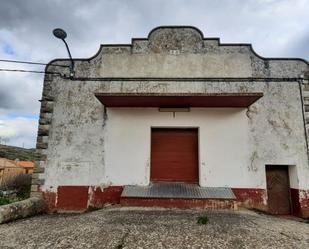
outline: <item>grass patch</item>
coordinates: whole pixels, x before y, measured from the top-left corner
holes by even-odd
[[[19,147],[9,146],[0,144],[0,157],[5,158],[12,160],[14,160],[18,158],[19,160],[34,161],[35,161],[35,149],[26,149]]]
[[[197,219],[197,224],[202,225],[206,225],[207,224],[209,220],[207,216],[206,215],[201,215],[203,216],[199,216]]]
[[[6,197],[0,197],[0,206],[9,204],[14,202],[14,200],[10,198]]]
[[[20,201],[25,200],[25,198],[15,197],[0,197],[0,206],[5,205],[6,205],[16,202]]]

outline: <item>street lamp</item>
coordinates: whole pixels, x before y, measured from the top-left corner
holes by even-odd
[[[67,34],[63,29],[57,28],[53,30],[53,34],[56,38],[61,39],[64,43],[66,47],[71,63],[70,68],[70,77],[72,78],[74,75],[74,62],[71,55],[68,44],[67,43],[65,40],[66,36],[67,38]]]

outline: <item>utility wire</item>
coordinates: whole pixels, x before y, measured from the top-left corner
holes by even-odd
[[[40,74],[38,73],[47,74],[56,74],[61,75],[60,73],[54,72],[49,72],[41,71],[31,70],[15,69],[1,69],[0,67],[0,72],[15,72],[30,73],[36,73]]]
[[[13,63],[27,64],[38,65],[49,65],[46,63],[35,62],[27,61],[11,60],[4,59],[0,59],[0,62]],[[53,66],[66,67],[70,67],[66,65],[51,64]]]

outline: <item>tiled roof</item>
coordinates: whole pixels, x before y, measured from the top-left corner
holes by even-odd
[[[19,167],[31,169],[34,168],[34,163],[30,161],[21,161],[15,160],[15,161],[4,158],[0,158],[0,168],[10,168]]]
[[[22,167],[25,168],[34,168],[34,163],[30,161],[19,161],[18,160],[17,165]]]
[[[4,158],[0,158],[0,167],[3,168],[8,168],[21,167],[19,166],[15,163],[15,161]]]

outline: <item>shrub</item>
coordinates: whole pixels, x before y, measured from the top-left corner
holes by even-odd
[[[0,207],[2,205],[6,205],[11,203],[14,201],[10,199],[11,198],[5,197],[0,197]]]
[[[31,183],[31,174],[21,174],[13,176],[7,180],[6,181],[1,187],[1,190],[6,191],[14,191],[15,194],[16,192],[16,196],[21,199],[25,199],[30,197]]]

